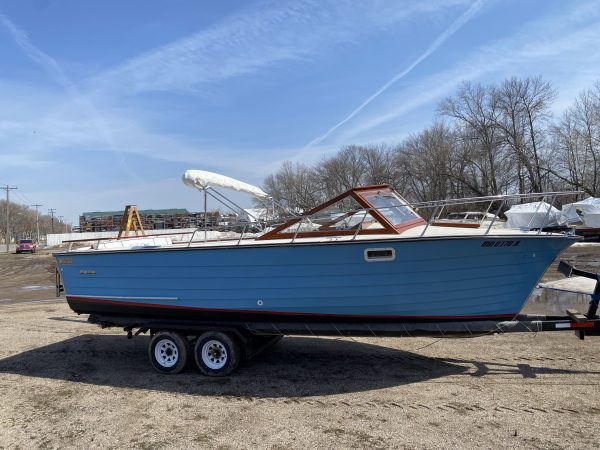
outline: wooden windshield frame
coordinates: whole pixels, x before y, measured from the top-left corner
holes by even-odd
[[[357,235],[400,234],[407,229],[426,224],[426,221],[417,214],[409,203],[401,196],[390,185],[373,185],[371,186],[359,187],[351,189],[311,209],[305,213],[303,217],[311,216],[348,197],[352,198],[364,209],[368,209],[370,216],[383,227],[379,229],[339,230],[331,229],[319,231],[282,232],[300,222],[302,217],[293,218],[261,236],[257,237],[256,240],[267,240],[295,238]],[[374,192],[381,193],[392,193],[397,196],[402,202],[406,204],[418,218],[394,225],[368,201],[367,195]]]

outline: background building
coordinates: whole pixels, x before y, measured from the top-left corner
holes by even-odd
[[[144,229],[150,230],[192,228],[204,225],[204,212],[193,213],[185,209],[153,209],[151,210],[138,210],[141,218]],[[107,211],[105,212],[83,212],[79,219],[79,232],[88,232],[117,231],[124,211]],[[220,215],[218,211],[212,211],[207,213],[207,226],[213,226],[217,225]]]

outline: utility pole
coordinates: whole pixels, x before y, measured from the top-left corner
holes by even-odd
[[[54,215],[56,211],[56,210],[52,208],[48,211],[51,216],[51,229],[53,235],[54,233]]]
[[[33,205],[29,205],[36,208],[36,217],[37,235],[37,244],[40,245],[40,240],[39,221],[39,214],[38,207],[44,206],[41,204],[35,204]]]
[[[5,239],[6,247],[6,253],[9,253],[10,238],[9,225],[9,194],[10,190],[14,190],[19,188],[15,187],[10,187],[9,185],[5,185],[5,187],[1,188],[0,189],[4,189],[6,192],[6,235]]]

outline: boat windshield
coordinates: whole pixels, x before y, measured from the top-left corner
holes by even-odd
[[[274,239],[304,237],[334,236],[369,234],[398,234],[409,228],[426,223],[401,196],[386,185],[354,188],[310,210],[302,217],[293,218],[258,237],[257,239]]]
[[[409,204],[393,191],[389,190],[378,190],[380,191],[364,192],[360,193],[360,195],[382,214],[391,224],[395,226],[411,221],[420,219],[420,216],[408,205]]]

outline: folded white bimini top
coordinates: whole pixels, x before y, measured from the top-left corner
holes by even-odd
[[[268,194],[258,187],[226,176],[211,172],[200,170],[187,170],[182,177],[184,184],[198,189],[203,190],[210,186],[217,186],[247,193],[261,199],[268,197]]]

